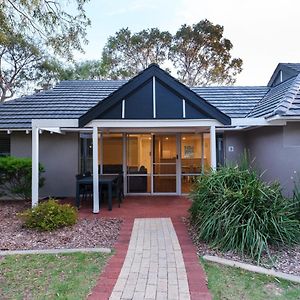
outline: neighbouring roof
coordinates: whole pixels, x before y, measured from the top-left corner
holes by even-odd
[[[268,83],[269,88],[270,87],[273,87],[293,77],[297,76],[300,72],[300,63],[279,63],[273,73]]]
[[[74,81],[63,81],[51,90],[40,92],[29,96],[23,97],[0,104],[0,128],[4,129],[17,128],[31,128],[31,119],[44,118],[55,119],[57,118],[78,119],[83,115],[126,83],[126,80],[76,80]],[[287,116],[300,116],[300,74],[300,64],[278,64],[277,71],[287,68],[295,72],[292,77],[273,86],[248,86],[242,87],[232,86],[210,87],[191,87],[190,89],[202,98],[228,116],[232,118],[253,117],[269,117],[274,115]]]

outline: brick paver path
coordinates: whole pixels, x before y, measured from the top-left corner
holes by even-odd
[[[182,218],[188,216],[187,211],[191,203],[187,198],[175,196],[170,197],[162,196],[145,197],[132,196],[126,198],[119,209],[116,202],[113,211],[102,209],[99,215],[95,215],[91,214],[91,207],[87,207],[80,210],[80,217],[97,218],[98,216],[107,217],[118,217],[123,219],[122,225],[119,237],[115,245],[115,253],[108,262],[105,268],[88,297],[88,300],[108,300],[112,295],[112,290],[117,299],[122,299],[119,291],[113,289],[119,289],[124,285],[123,293],[126,286],[135,286],[139,290],[140,286],[145,286],[144,294],[138,294],[138,291],[129,291],[132,297],[127,299],[135,299],[144,300],[143,296],[147,292],[149,296],[155,291],[157,299],[163,299],[168,300],[168,293],[164,292],[166,288],[166,276],[161,274],[168,274],[168,268],[163,267],[158,263],[164,264],[164,254],[158,257],[157,285],[151,283],[156,281],[155,276],[150,275],[156,269],[151,261],[151,247],[143,250],[143,254],[139,255],[141,237],[136,232],[143,228],[145,242],[151,245],[159,247],[163,247],[163,239],[166,249],[158,248],[160,253],[164,252],[168,254],[167,249],[174,245],[174,254],[181,252],[177,248],[179,243],[182,255],[181,260],[178,264],[182,264],[182,256],[187,277],[180,271],[176,275],[170,275],[170,279],[169,286],[167,280],[167,289],[172,300],[175,299],[175,292],[180,295],[180,290],[183,299],[200,300],[211,300],[211,296],[208,290],[206,280],[206,275],[201,265],[194,246],[190,238]],[[139,280],[138,272],[134,272],[134,268],[138,268],[138,262],[133,268],[134,257],[132,253],[137,253],[135,262],[141,260],[139,264],[146,264],[148,258],[150,258],[149,272],[146,275],[141,275]],[[126,272],[135,273],[137,275],[131,275],[128,273],[128,284],[117,280],[122,278]],[[178,275],[187,278],[189,294],[183,292],[186,285],[186,279],[183,285],[184,280],[178,281]],[[169,255],[166,255],[166,262],[170,270],[174,265],[173,258],[168,259]],[[135,248],[130,242],[134,224],[135,225],[133,242],[136,238]],[[126,258],[127,254],[132,257],[132,264],[128,263]],[[133,267],[132,272],[125,266],[127,264]],[[164,231],[169,234],[166,241]],[[146,291],[148,278],[150,287]],[[156,225],[152,225],[153,218],[155,221]],[[155,231],[160,231],[161,234],[155,234]],[[167,270],[159,272],[160,268]],[[178,266],[178,270],[185,270]],[[146,236],[145,230],[148,227]],[[177,285],[175,280],[177,275]],[[165,220],[159,222],[156,220]],[[178,253],[176,257],[181,256]],[[141,299],[138,295],[142,295]]]
[[[131,237],[126,257],[122,269],[110,298],[111,300],[122,299],[135,299],[139,300],[146,299],[190,299],[189,288],[187,279],[187,275],[181,249],[177,236],[170,218],[148,218],[144,219],[135,219]]]

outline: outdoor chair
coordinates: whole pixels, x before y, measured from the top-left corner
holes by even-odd
[[[118,200],[118,206],[119,208],[122,202],[123,202],[124,196],[124,185],[123,172],[120,172],[115,182],[113,183],[112,188],[112,198],[117,198]],[[102,187],[104,188],[101,188],[101,193],[102,197],[107,199],[108,193],[108,191],[106,187]]]
[[[89,196],[90,200],[92,198],[93,190],[92,185],[80,185],[79,190],[79,197],[83,197],[82,198],[83,201],[87,199]],[[89,172],[87,172],[83,174],[77,174],[76,176],[76,180],[79,180],[85,177],[87,177],[91,176],[91,173]]]

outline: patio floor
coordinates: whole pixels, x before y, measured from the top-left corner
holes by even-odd
[[[170,225],[178,239],[186,272],[188,285],[188,294],[181,295],[175,293],[174,298],[164,298],[167,299],[211,299],[206,282],[206,276],[199,262],[196,250],[188,234],[186,226],[183,222],[183,217],[188,217],[188,210],[191,204],[190,200],[186,197],[182,196],[127,196],[119,209],[117,202],[113,202],[113,211],[108,211],[106,202],[101,206],[99,214],[92,214],[92,203],[90,200],[83,203],[79,213],[80,217],[96,218],[99,217],[117,217],[123,219],[123,222],[119,238],[115,246],[115,255],[110,259],[104,271],[100,276],[88,299],[91,300],[117,299],[124,299],[112,291],[119,287],[120,276],[123,276],[124,263],[128,254],[128,247],[133,237],[137,233],[133,231],[133,224],[139,219],[156,218],[156,220],[162,220],[167,217],[170,221]],[[148,287],[158,290],[162,281],[157,277],[157,281],[153,280],[153,275],[149,272],[145,279],[150,280]],[[137,272],[137,274],[127,274],[138,279],[139,273],[135,264],[131,273]],[[136,294],[137,298],[127,298],[130,299],[138,299],[142,294]],[[167,287],[173,290],[175,286],[171,284]],[[162,299],[157,294],[153,299]],[[156,242],[153,247],[160,247]],[[161,267],[158,264],[158,274]],[[154,235],[159,237],[159,232]],[[149,267],[153,268],[152,262]],[[167,296],[170,292],[171,291],[167,291]],[[147,234],[142,232],[142,235]],[[153,250],[152,246],[149,247]],[[146,298],[142,297],[141,300]]]
[[[107,217],[116,217],[128,219],[141,218],[169,217],[173,218],[177,218],[186,217],[188,214],[188,210],[191,204],[191,202],[187,197],[183,196],[127,196],[121,204],[120,209],[116,200],[114,199],[113,203],[113,207],[112,211],[108,211],[108,205],[106,201],[100,206],[100,210],[99,214],[92,214],[92,201],[88,199],[88,200],[83,202],[79,212],[80,217],[90,217],[94,216]]]

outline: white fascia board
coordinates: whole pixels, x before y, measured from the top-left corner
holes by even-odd
[[[69,128],[76,127],[74,128],[78,127],[78,119],[32,119],[32,127],[44,128],[48,128],[67,127]]]
[[[232,118],[231,121],[231,126],[268,126],[281,125],[285,125],[286,123],[285,121],[281,119],[273,120],[268,120],[264,118]]]
[[[93,120],[84,127],[93,127],[95,126],[101,128],[171,128],[178,127],[176,128],[189,127],[213,126],[222,126],[221,123],[213,119],[193,119],[171,120],[156,120],[158,119],[152,120],[123,120],[120,119],[116,120]]]
[[[54,132],[52,133],[57,133],[61,134],[61,129],[58,127],[45,127],[47,128],[41,127],[40,129],[45,131]]]
[[[272,122],[277,121],[286,122],[290,121],[288,122],[298,121],[299,123],[300,119],[300,116],[281,116],[275,115],[277,116],[273,116],[269,118],[268,117],[268,121]]]

